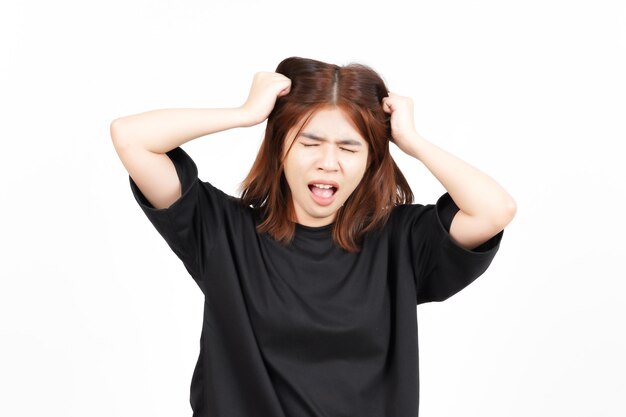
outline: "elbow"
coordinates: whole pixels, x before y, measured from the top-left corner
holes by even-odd
[[[517,205],[513,199],[509,198],[507,201],[501,202],[498,206],[489,216],[485,218],[485,225],[490,225],[493,229],[498,231],[503,229],[512,221],[516,214],[517,209]]]
[[[128,141],[124,133],[123,120],[122,118],[117,118],[111,122],[110,127],[110,134],[112,141],[114,145],[117,149],[125,147]]]
[[[506,210],[509,217],[509,222],[514,218],[517,211],[517,205],[515,201],[511,198],[509,202],[506,207]]]
[[[511,198],[507,203],[503,205],[502,211],[498,218],[497,224],[502,228],[503,228],[511,222],[515,216],[517,211],[517,207],[516,202]]]

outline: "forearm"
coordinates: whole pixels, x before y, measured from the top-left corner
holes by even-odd
[[[417,145],[411,148],[409,154],[422,162],[441,183],[448,192],[461,211],[471,216],[484,218],[495,224],[505,224],[509,222],[512,215],[516,209],[516,205],[512,197],[493,179],[481,171],[418,135],[412,142]]]
[[[165,153],[193,139],[203,136],[237,127],[242,127],[250,125],[242,108],[226,108],[224,109],[159,109],[115,119],[111,124],[111,136],[116,145],[121,147],[136,146],[157,153]]]

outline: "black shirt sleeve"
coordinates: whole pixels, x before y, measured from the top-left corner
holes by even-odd
[[[410,216],[409,236],[416,288],[417,304],[435,301],[443,301],[460,291],[485,272],[499,249],[504,229],[481,245],[471,250],[465,249],[454,242],[449,233],[452,221],[459,209],[447,191],[440,197],[435,205],[431,204],[415,208],[415,216]]]
[[[132,178],[129,176],[130,186],[135,199],[145,214],[158,232],[181,261],[192,277],[199,283],[201,275],[202,263],[202,254],[208,252],[214,244],[217,231],[222,225],[221,216],[226,195],[206,182],[202,182],[198,177],[197,166],[189,155],[178,146],[165,154],[173,161],[181,186],[181,196],[167,208],[157,209],[147,200]]]

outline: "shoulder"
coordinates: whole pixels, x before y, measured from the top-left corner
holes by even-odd
[[[201,193],[206,204],[203,210],[203,214],[207,215],[212,213],[221,215],[222,219],[245,217],[253,218],[254,214],[253,207],[245,206],[241,198],[232,195],[225,192],[210,182],[198,180],[201,189]]]
[[[419,220],[434,209],[434,204],[422,204],[416,203],[414,204],[400,204],[392,207],[388,222],[389,228],[401,229],[397,231],[405,229],[413,223]]]

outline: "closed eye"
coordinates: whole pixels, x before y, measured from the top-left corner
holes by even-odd
[[[356,153],[357,151],[346,148],[341,147],[340,149],[351,153]],[[301,143],[304,147],[308,147],[319,146],[319,144],[311,144]]]

